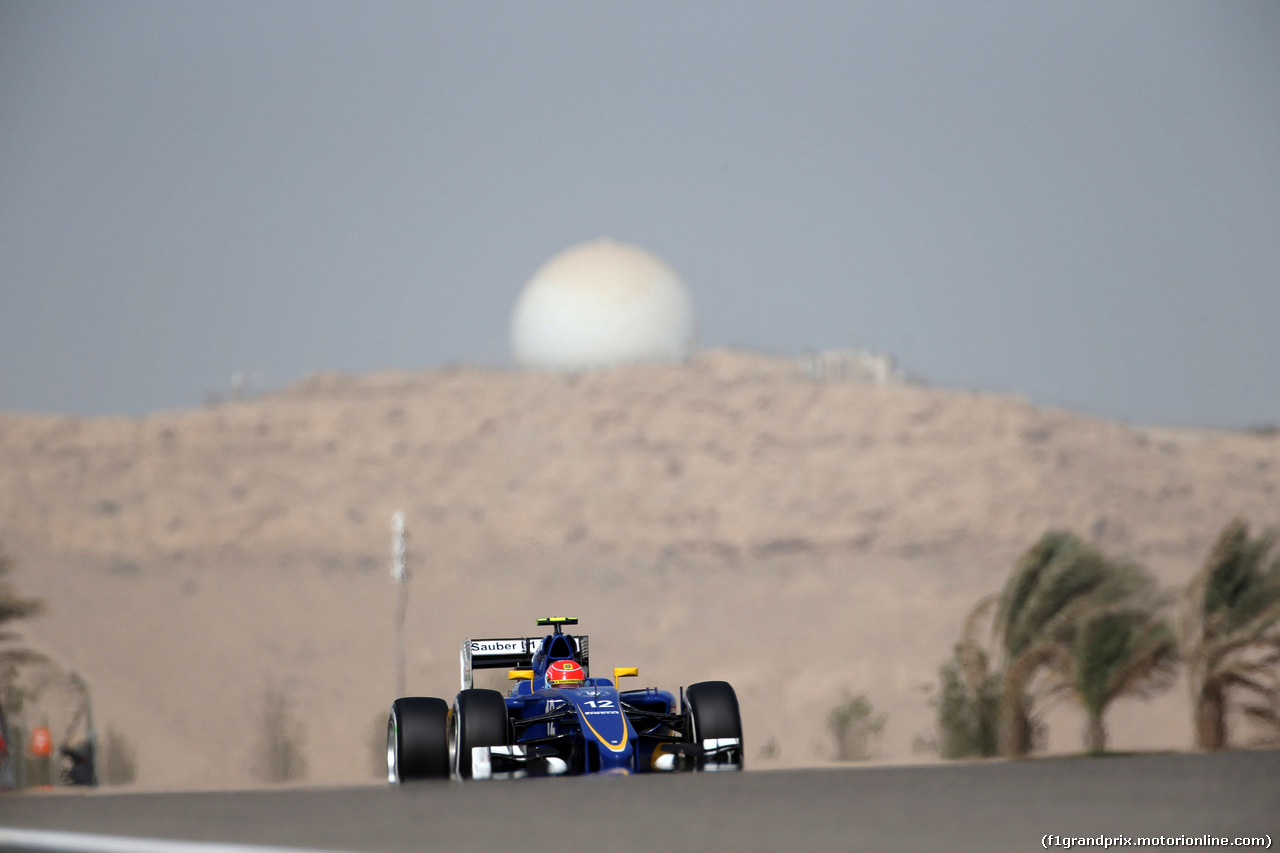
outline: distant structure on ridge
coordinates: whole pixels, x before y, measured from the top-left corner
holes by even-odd
[[[905,385],[909,378],[899,369],[893,356],[885,353],[877,353],[862,349],[845,348],[827,350],[807,354],[800,359],[800,365],[806,376],[817,381],[842,381],[867,382],[877,385]]]
[[[516,365],[527,368],[571,371],[643,362],[679,362],[692,353],[695,331],[695,312],[691,295],[677,273],[657,256],[639,247],[604,238],[570,247],[551,258],[523,285],[511,317],[511,348]]]

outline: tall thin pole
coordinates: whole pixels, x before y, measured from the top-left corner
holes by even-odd
[[[69,677],[70,681],[79,691],[83,697],[81,709],[84,713],[86,734],[86,742],[88,746],[90,776],[88,784],[95,787],[98,783],[97,766],[98,740],[93,718],[92,703],[90,692],[87,683],[76,671],[72,671]],[[68,730],[68,741],[70,736],[70,730]]]
[[[405,520],[403,510],[396,510],[391,519],[392,541],[392,560],[391,575],[397,587],[397,603],[395,624],[396,636],[395,660],[396,676],[396,697],[403,697],[406,693],[404,628],[408,597],[408,577]]]

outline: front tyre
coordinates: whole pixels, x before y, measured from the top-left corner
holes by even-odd
[[[449,714],[449,759],[454,778],[468,780],[473,778],[472,749],[476,747],[504,746],[509,744],[509,728],[507,708],[502,694],[494,690],[478,689],[467,689],[459,693]]]
[[[688,722],[686,729],[689,742],[703,747],[703,754],[699,763],[700,770],[741,770],[743,766],[742,727],[738,701],[732,685],[722,681],[709,681],[690,685],[685,692],[685,703]]]
[[[392,784],[425,779],[447,779],[449,775],[447,720],[449,706],[443,699],[420,697],[397,699],[393,704],[388,720],[387,737],[388,782]]]

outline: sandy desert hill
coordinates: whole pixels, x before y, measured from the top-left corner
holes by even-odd
[[[311,782],[371,781],[376,730],[395,689],[388,518],[402,508],[410,531],[409,692],[450,697],[457,688],[457,646],[462,637],[534,634],[533,618],[554,612],[580,616],[597,666],[638,665],[642,683],[672,687],[710,678],[728,679],[739,689],[753,767],[815,763],[831,754],[823,722],[844,691],[864,692],[890,716],[880,750],[885,759],[909,759],[915,737],[934,735],[927,692],[969,606],[1001,583],[1015,557],[1050,526],[1072,528],[1114,554],[1138,559],[1170,585],[1185,581],[1223,525],[1238,515],[1259,526],[1280,523],[1280,435],[1134,426],[1034,406],[1016,397],[808,376],[797,360],[712,350],[681,366],[645,366],[571,375],[451,368],[361,376],[318,375],[270,396],[132,419],[0,414],[0,538],[18,562],[15,583],[48,603],[48,615],[20,626],[28,643],[89,679],[100,724],[123,731],[137,746],[142,786],[216,787],[251,783],[266,691],[288,695],[303,727]],[[1109,717],[1116,748],[1184,748],[1190,743],[1186,696],[1178,689],[1149,705],[1120,702]],[[1051,747],[1077,747],[1082,720],[1066,709],[1051,720]]]

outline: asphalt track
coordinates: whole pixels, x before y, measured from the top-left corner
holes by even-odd
[[[1266,836],[1280,844],[1280,750],[1212,754],[1127,756],[939,765],[575,779],[560,778],[480,783],[420,783],[401,787],[305,788],[206,793],[138,794],[26,794],[0,797],[0,826],[141,837],[363,851],[461,851],[509,849],[537,853],[548,851],[794,850],[803,851],[1027,851],[1041,849],[1042,836]],[[1224,849],[1216,845],[1181,849]]]

